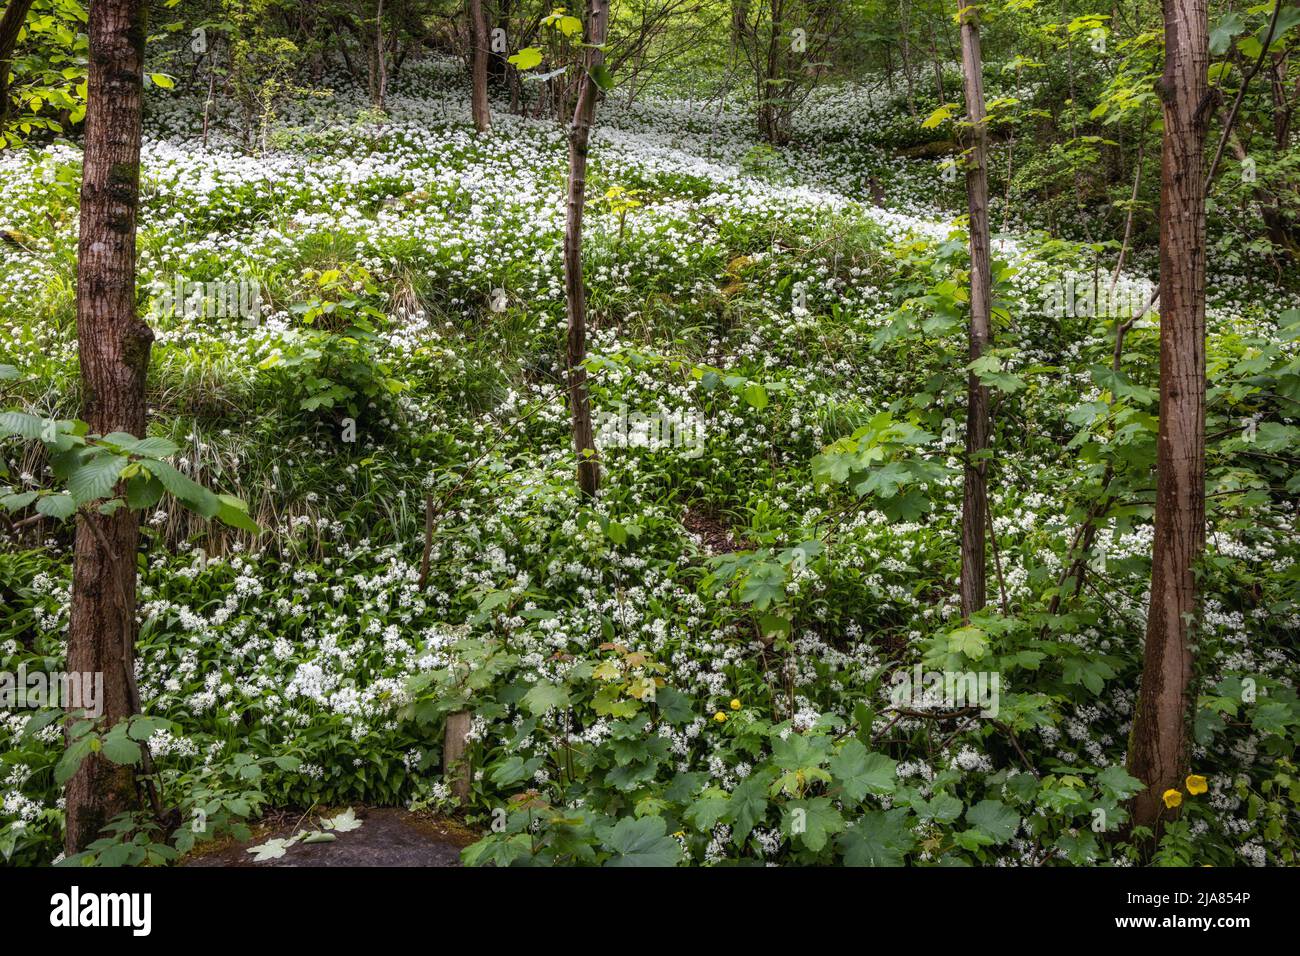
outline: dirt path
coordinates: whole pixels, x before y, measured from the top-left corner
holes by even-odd
[[[292,845],[278,858],[255,863],[247,849],[272,839],[291,837],[299,828],[297,815],[285,815],[272,825],[260,828],[252,840],[241,843],[232,842],[192,856],[180,865],[202,867],[346,867],[371,866],[400,867],[458,867],[460,850],[478,837],[454,821],[415,814],[400,808],[362,808],[355,815],[364,822],[357,829],[336,834],[334,842]]]

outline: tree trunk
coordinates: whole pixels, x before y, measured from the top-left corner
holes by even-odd
[[[463,806],[468,803],[471,790],[471,770],[466,754],[468,748],[467,740],[472,720],[472,712],[465,709],[448,715],[444,734],[444,779],[458,805]]]
[[[383,0],[378,0],[376,16],[376,55],[377,83],[375,105],[378,110],[382,112],[386,109],[386,96],[388,81],[386,48],[383,25]]]
[[[94,433],[121,431],[143,438],[146,424],[145,384],[153,333],[135,312],[135,246],[141,140],[143,63],[147,0],[95,0],[89,13],[89,65],[76,303],[78,340],[84,402],[82,414]],[[110,726],[133,713],[134,616],[139,513],[123,507],[105,517],[92,507],[79,516],[76,534],[67,666],[70,672],[100,672],[104,683],[104,726]],[[113,816],[134,806],[136,797],[131,769],[91,755],[68,784],[66,794],[66,848],[71,853],[83,850]]]
[[[567,348],[568,380],[574,444],[577,457],[577,481],[584,496],[595,496],[599,483],[599,470],[584,363],[586,356],[586,301],[582,263],[582,228],[585,203],[586,168],[590,135],[594,117],[598,88],[591,75],[592,70],[604,63],[603,49],[608,21],[609,0],[590,0],[587,36],[586,70],[580,78],[576,105],[569,133],[569,170],[564,257],[564,268],[568,325]]]
[[[1163,0],[1166,62],[1157,86],[1162,102],[1164,125],[1161,171],[1160,274],[1160,401],[1152,576],[1142,679],[1128,754],[1129,771],[1147,786],[1134,800],[1133,823],[1156,829],[1163,810],[1162,793],[1180,787],[1187,760],[1187,723],[1193,664],[1190,642],[1197,606],[1195,566],[1203,550],[1205,534],[1205,457],[1204,434],[1206,383],[1205,328],[1205,215],[1204,142],[1207,124],[1201,106],[1207,91],[1207,0]]]
[[[900,11],[900,50],[902,62],[902,68],[907,86],[909,114],[915,118],[917,114],[915,99],[915,90],[908,38],[910,27],[910,18],[907,0],[902,0]]]
[[[11,58],[17,39],[33,0],[10,0],[0,21],[0,131],[9,111],[8,78],[11,67]]]
[[[469,0],[472,52],[471,61],[472,83],[472,114],[475,127],[480,133],[489,131],[491,124],[488,94],[489,42],[488,27],[481,0]]]
[[[970,223],[970,306],[969,357],[972,362],[981,357],[991,343],[991,271],[988,199],[987,144],[979,30],[976,9],[968,7],[963,11],[961,27],[963,76],[968,120],[971,125],[971,148],[967,160],[966,182]],[[961,539],[960,601],[963,619],[986,606],[986,550],[987,496],[986,483],[987,461],[983,453],[989,448],[990,430],[989,392],[973,371],[968,375],[968,398]]]

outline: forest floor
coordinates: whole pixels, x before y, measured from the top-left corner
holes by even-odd
[[[287,848],[283,856],[274,859],[254,860],[254,846],[276,839],[286,840],[296,834],[301,818],[286,810],[275,811],[262,820],[252,838],[243,841],[225,840],[192,853],[180,865],[198,867],[365,867],[439,867],[460,866],[460,852],[479,837],[451,819],[390,807],[358,809],[355,816],[363,823],[357,829],[338,835],[335,841],[324,843],[298,843]]]
[[[566,402],[561,244],[566,153],[562,126],[498,113],[491,136],[474,134],[457,67],[410,63],[381,118],[354,92],[281,107],[262,151],[249,151],[231,104],[218,105],[209,143],[202,143],[202,94],[150,93],[138,257],[143,311],[157,332],[150,365],[150,433],[184,477],[245,502],[259,534],[208,521],[166,496],[146,508],[139,585],[138,680],[166,793],[226,842],[214,859],[238,865],[259,840],[291,840],[296,817],[248,834],[262,810],[321,805],[455,811],[440,769],[448,715],[470,712],[472,863],[820,863],[960,865],[1132,864],[1136,851],[1119,838],[1137,782],[1125,772],[1149,577],[1158,326],[1149,314],[1127,332],[1118,372],[1111,363],[1117,325],[1147,296],[1152,250],[1139,248],[1099,309],[1117,250],[1085,239],[1123,232],[1112,207],[1090,218],[1069,190],[995,197],[996,348],[975,371],[995,391],[990,609],[964,624],[956,602],[966,358],[963,186],[941,162],[902,154],[926,138],[951,140],[951,123],[928,133],[885,91],[843,85],[820,90],[796,119],[796,146],[777,150],[757,142],[750,113],[667,98],[601,104],[593,146],[585,254],[590,313],[589,362],[604,481],[597,501],[577,500]],[[1300,297],[1249,268],[1227,243],[1209,258],[1210,505],[1194,768],[1201,776],[1162,849],[1166,863],[1280,863],[1294,824],[1288,754],[1300,717],[1294,686],[1300,544],[1291,456],[1300,399]],[[35,416],[71,419],[80,407],[74,298],[79,150],[60,143],[0,159],[0,194],[12,243],[0,244],[0,363],[15,367],[3,399]],[[0,664],[61,658],[71,567],[68,530],[51,519],[0,535]],[[20,863],[60,857],[59,729],[0,714],[0,852]],[[395,809],[376,810],[333,842],[292,845],[274,863],[443,857],[461,841]],[[994,680],[997,699],[976,714],[918,686],[900,709],[899,680],[921,671]],[[15,502],[29,508],[50,476],[41,446],[5,443]],[[1053,600],[1109,477],[1084,583]],[[217,289],[237,290],[252,319],[183,306]]]

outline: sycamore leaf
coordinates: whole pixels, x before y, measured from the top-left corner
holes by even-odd
[[[522,71],[530,70],[539,65],[543,58],[541,51],[536,48],[531,47],[521,49],[515,54],[507,58],[507,61]]]

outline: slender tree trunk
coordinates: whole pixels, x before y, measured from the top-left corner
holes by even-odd
[[[972,362],[981,357],[991,343],[991,282],[990,233],[988,204],[987,141],[978,19],[976,9],[968,6],[963,12],[961,26],[962,58],[967,115],[971,126],[971,149],[967,159],[966,179],[970,224],[970,308],[969,357]],[[968,378],[968,398],[962,522],[960,595],[963,618],[983,608],[986,602],[986,572],[985,547],[987,516],[986,459],[984,455],[990,444],[989,392],[973,371]]]
[[[469,0],[472,52],[471,62],[472,82],[472,113],[474,125],[479,132],[487,132],[491,127],[490,109],[488,96],[489,48],[488,27],[481,0]]]
[[[8,77],[11,67],[11,59],[18,35],[25,21],[28,12],[32,4],[32,0],[10,0],[0,21],[0,125],[7,118],[9,106],[8,85]]]
[[[381,111],[386,110],[386,96],[388,81],[387,60],[383,21],[384,0],[378,0],[376,11],[376,43],[377,85],[375,106]]]
[[[931,58],[939,105],[946,103],[946,96],[943,78],[942,62],[938,51],[935,31],[932,24],[928,24]]]
[[[900,8],[900,50],[902,62],[902,66],[908,93],[908,104],[910,116],[916,117],[917,113],[915,98],[915,90],[909,44],[910,18],[907,0],[902,0]]]
[[[1163,0],[1166,66],[1157,86],[1162,102],[1164,125],[1161,173],[1160,281],[1160,402],[1152,576],[1142,679],[1128,754],[1129,771],[1147,786],[1134,800],[1133,823],[1155,829],[1160,823],[1163,791],[1180,788],[1188,757],[1186,728],[1194,663],[1190,645],[1197,609],[1195,566],[1203,550],[1205,534],[1205,454],[1204,435],[1206,384],[1205,325],[1205,200],[1204,153],[1208,55],[1207,0]]]
[[[582,237],[588,148],[599,88],[590,74],[604,63],[604,44],[608,22],[609,0],[590,0],[587,34],[586,70],[580,78],[574,115],[569,131],[569,171],[564,249],[564,268],[568,325],[567,348],[568,380],[574,444],[577,457],[577,481],[582,494],[591,497],[596,493],[600,477],[584,363],[586,356],[586,299],[582,263]]]
[[[146,424],[145,384],[153,333],[135,314],[135,246],[141,140],[143,63],[147,0],[94,0],[89,11],[89,65],[76,302],[79,353],[84,397],[83,416],[94,433],[126,432],[143,438]],[[102,672],[104,685],[104,725],[112,725],[133,713],[134,616],[139,513],[123,507],[104,517],[93,506],[80,515],[76,534],[67,666],[70,672]],[[84,849],[108,820],[136,803],[132,771],[95,755],[86,759],[68,784],[66,794],[66,849],[72,853]]]

